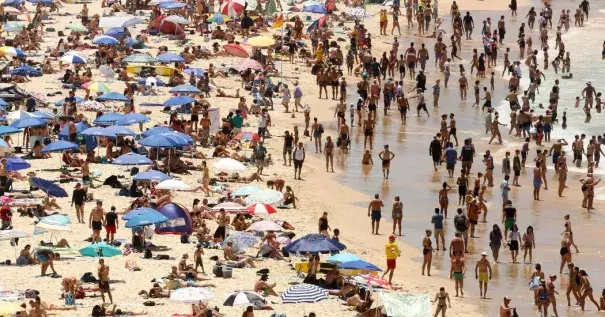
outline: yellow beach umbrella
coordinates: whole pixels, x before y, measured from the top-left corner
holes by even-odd
[[[111,91],[109,87],[102,83],[96,82],[88,82],[81,86],[84,88],[88,89],[92,91],[102,92],[103,93],[107,93]]]
[[[0,301],[0,316],[11,315],[23,310],[19,303],[10,302],[6,301]]]
[[[247,40],[247,44],[254,47],[267,47],[275,44],[275,40],[271,38],[264,36],[259,36],[255,37],[252,37]]]

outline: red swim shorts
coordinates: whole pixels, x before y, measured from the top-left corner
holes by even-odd
[[[396,267],[396,259],[387,259],[387,268],[390,269],[395,269]]]
[[[116,233],[116,229],[115,225],[108,225],[104,228],[106,228],[106,232],[109,233]]]

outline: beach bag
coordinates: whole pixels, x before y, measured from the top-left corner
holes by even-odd
[[[322,134],[324,133],[324,128],[322,124],[319,124],[318,131],[321,135]]]
[[[26,299],[29,298],[35,298],[39,293],[40,292],[34,289],[27,289],[24,294],[24,296]]]
[[[65,304],[66,306],[75,305],[75,299],[70,293],[66,294],[64,300],[65,300]]]
[[[187,233],[183,233],[180,238],[182,244],[186,244],[190,243],[189,241],[189,237]]]
[[[154,306],[157,304],[153,301],[146,301],[142,304],[145,306]]]
[[[97,279],[94,276],[92,272],[87,272],[81,277],[81,281],[85,283],[97,283]]]

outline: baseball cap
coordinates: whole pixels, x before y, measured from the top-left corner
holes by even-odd
[[[480,254],[483,256],[487,256],[487,251],[486,253],[485,251]]]
[[[396,238],[395,235],[391,234],[389,237],[389,239],[395,239]]]
[[[504,300],[506,300],[510,301],[512,299],[508,296],[506,296],[505,295]]]

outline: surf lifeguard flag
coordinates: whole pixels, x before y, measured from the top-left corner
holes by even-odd
[[[277,18],[273,24],[272,28],[279,28],[283,26],[284,18],[283,19],[283,14],[280,14],[278,18]]]

